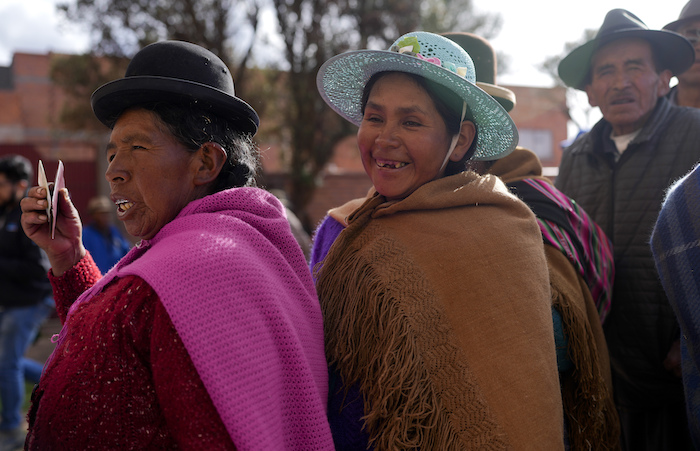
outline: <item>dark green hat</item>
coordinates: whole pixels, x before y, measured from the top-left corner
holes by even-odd
[[[673,32],[664,30],[651,30],[635,15],[624,9],[615,9],[608,12],[602,25],[594,39],[576,48],[559,63],[558,70],[559,76],[566,85],[577,89],[584,90],[590,71],[591,60],[594,54],[603,46],[616,40],[628,38],[640,38],[649,42],[655,57],[660,65],[657,69],[662,70],[668,69],[675,75],[683,72],[693,64],[695,57],[695,52],[693,47],[687,39]]]

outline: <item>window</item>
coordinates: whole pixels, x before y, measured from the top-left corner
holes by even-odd
[[[549,130],[527,129],[519,129],[519,146],[532,150],[543,161],[553,158],[553,141],[552,132]]]

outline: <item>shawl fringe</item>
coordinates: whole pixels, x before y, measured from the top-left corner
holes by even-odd
[[[366,203],[348,228],[341,234],[324,262],[333,262],[319,267],[318,298],[335,301],[322,303],[325,329],[335,331],[327,336],[325,347],[328,363],[337,367],[346,387],[359,383],[365,406],[364,426],[370,437],[370,445],[380,449],[461,449],[466,445],[471,448],[506,449],[501,430],[489,415],[487,405],[479,395],[478,388],[463,377],[469,370],[458,365],[457,356],[460,351],[446,339],[442,341],[438,357],[452,359],[432,367],[424,359],[430,352],[416,335],[424,335],[426,331],[416,330],[410,317],[416,313],[407,311],[417,309],[424,318],[417,325],[426,329],[437,326],[437,335],[450,333],[445,321],[430,321],[440,317],[440,312],[418,296],[400,299],[389,293],[406,292],[406,287],[393,286],[387,275],[406,272],[404,259],[388,237],[374,237],[368,250],[365,242],[368,234],[360,235],[374,208],[382,199],[374,198]],[[453,393],[442,393],[435,383],[435,378],[448,379],[448,385],[460,387]],[[424,277],[414,273],[412,278],[400,277],[401,280],[415,280],[417,285],[424,285]],[[425,287],[410,287],[409,294],[424,293]],[[372,258],[377,250],[385,258]]]
[[[552,304],[561,314],[566,335],[569,339],[568,357],[574,364],[574,369],[562,375],[562,399],[568,427],[570,450],[619,450],[619,420],[610,389],[606,384],[606,379],[601,371],[601,364],[596,345],[596,340],[588,320],[585,307],[576,305],[572,300],[583,297],[593,306],[593,302],[587,285],[580,275],[576,274],[577,285],[573,287],[563,275],[559,273],[557,267],[568,264],[568,260],[557,249],[546,249],[550,265],[550,279],[552,286]],[[552,254],[560,257],[557,263],[552,263]]]

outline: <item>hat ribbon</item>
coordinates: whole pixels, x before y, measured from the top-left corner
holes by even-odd
[[[459,132],[452,137],[450,146],[446,156],[442,164],[439,172],[441,173],[445,168],[450,157],[454,151],[456,147],[458,140],[460,136],[460,132]],[[460,131],[461,129],[462,123],[466,114],[467,103],[463,101],[462,111],[460,121]]]

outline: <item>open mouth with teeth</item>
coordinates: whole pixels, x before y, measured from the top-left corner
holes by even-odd
[[[610,103],[613,105],[622,105],[632,103],[634,102],[634,99],[625,97],[624,98],[620,98],[612,99],[614,100]]]
[[[133,206],[133,202],[132,202],[125,200],[120,200],[116,202],[117,208],[117,210],[119,214],[123,214],[127,211]]]
[[[376,160],[376,165],[381,168],[395,169],[399,169],[406,166],[409,163],[403,162],[392,161],[384,160]]]

